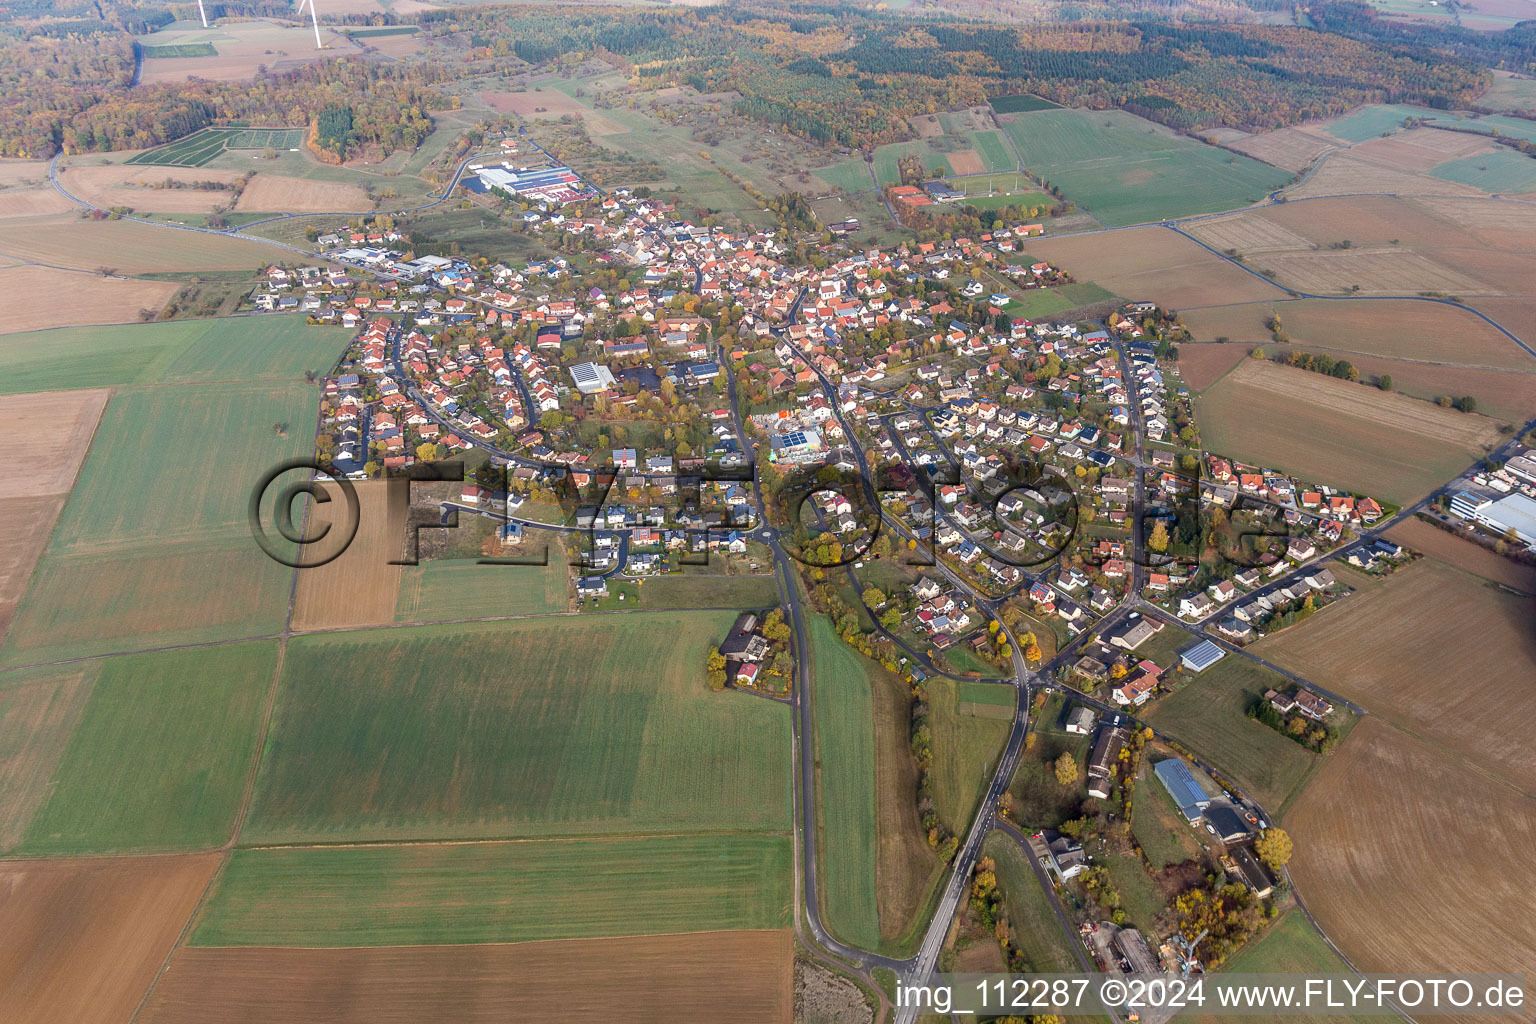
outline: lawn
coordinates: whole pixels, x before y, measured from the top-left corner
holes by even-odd
[[[1011,728],[1011,718],[982,717],[964,713],[960,706],[961,689],[975,684],[956,683],[941,677],[927,681],[934,756],[933,771],[933,799],[940,820],[954,834],[963,835],[992,776],[996,762]],[[1008,701],[1007,708],[1012,710],[1012,687],[993,686]],[[989,703],[994,695],[986,694]]]
[[[1132,825],[1135,837],[1142,847],[1153,868],[1159,869],[1201,857],[1201,848],[1192,830],[1179,813],[1166,789],[1148,767],[1143,767],[1132,808]]]
[[[1005,127],[1021,152],[1026,167],[1062,190],[1065,195],[1106,225],[1119,226],[1237,208],[1259,200],[1290,179],[1287,172],[1178,135],[1161,126],[1118,110],[1093,112],[1061,108],[1014,117]]]
[[[864,948],[875,948],[881,941],[876,885],[877,807],[872,683],[858,654],[839,640],[823,616],[812,618],[811,637],[814,658],[813,701],[816,761],[819,785],[821,884],[827,926],[840,938]]]
[[[1453,160],[1436,166],[1430,173],[1436,178],[1471,185],[1491,193],[1522,193],[1536,189],[1536,159],[1509,149],[1502,149],[1493,153]]]
[[[1033,973],[1065,973],[1080,970],[1071,945],[1076,939],[1064,933],[1033,870],[1027,860],[1028,854],[1012,837],[1001,831],[993,831],[987,837],[982,851],[995,862],[997,880],[1002,891],[1015,942],[1029,961]]]
[[[690,835],[566,841],[236,851],[216,887],[190,940],[194,945],[324,947],[485,943],[735,929],[783,928],[790,920],[792,843],[786,835]]]
[[[23,393],[91,387],[160,383],[204,383],[238,381],[300,381],[307,371],[325,372],[331,368],[355,332],[341,328],[309,327],[302,317],[273,315],[174,321],[151,324],[67,328],[0,336],[0,393]]]
[[[775,831],[789,828],[790,720],[784,707],[737,693],[710,693],[703,681],[706,649],[726,635],[731,613],[670,614],[664,618],[638,614],[396,629],[298,637],[289,645],[277,709],[244,841],[279,842],[321,839],[486,838],[720,830]]]
[[[1246,717],[1246,709],[1269,688],[1287,689],[1287,680],[1241,655],[1230,654],[1215,665],[1196,676],[1175,693],[1159,701],[1144,717],[1159,733],[1174,738],[1261,803],[1271,815],[1279,817],[1289,800],[1299,792],[1321,759],[1301,745],[1262,724]]]
[[[1086,785],[1083,774],[1090,745],[1090,737],[1054,732],[1033,732],[1021,757],[1009,789],[1014,804],[1013,819],[1026,828],[1055,828],[1078,815],[1079,809],[1086,797]],[[1063,787],[1055,778],[1052,766],[1062,753],[1071,753],[1079,766],[1079,782]]]
[[[69,854],[207,848],[228,840],[256,742],[260,711],[276,665],[276,643],[262,642],[202,649],[137,655],[100,661],[90,695],[49,782],[47,798],[34,817],[18,849],[26,854]]]

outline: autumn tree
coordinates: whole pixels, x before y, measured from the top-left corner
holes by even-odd
[[[1157,553],[1166,553],[1170,542],[1168,530],[1165,521],[1158,519],[1155,524],[1151,534],[1147,541],[1147,545],[1150,550]]]
[[[1068,752],[1064,752],[1055,760],[1054,771],[1058,783],[1064,786],[1070,786],[1079,780],[1079,770],[1075,758]]]
[[[1287,832],[1279,828],[1271,828],[1263,831],[1255,841],[1255,851],[1262,861],[1273,870],[1278,871],[1288,863],[1293,851],[1292,841]]]

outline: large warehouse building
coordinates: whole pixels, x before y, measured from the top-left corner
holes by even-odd
[[[1475,510],[1472,517],[1475,522],[1493,532],[1505,536],[1512,530],[1517,540],[1536,551],[1536,500],[1522,494],[1512,494],[1495,501],[1486,502]]]

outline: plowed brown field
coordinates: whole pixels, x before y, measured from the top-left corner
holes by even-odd
[[[293,621],[295,630],[393,623],[403,567],[387,563],[400,557],[405,519],[390,523],[386,481],[361,481],[357,486],[360,516],[357,534],[350,546],[336,559],[323,566],[299,570]],[[319,518],[306,526],[306,535],[315,536],[320,521],[336,523],[338,529],[345,504],[338,494],[329,504],[313,506],[312,516]]]
[[[1362,972],[1397,973],[1469,971],[1536,973],[1536,886],[1531,885],[1530,852],[1536,845],[1536,802],[1440,751],[1368,716],[1324,767],[1284,821],[1297,851],[1289,865],[1297,887],[1324,931]],[[1442,1017],[1446,1021],[1479,1019]]]
[[[200,898],[220,858],[211,854],[181,857],[0,862],[0,1018],[8,1024],[126,1024]]]
[[[730,1021],[745,1024],[789,1024],[792,1010],[792,940],[788,931],[745,931],[484,945],[323,949],[241,948],[187,948],[179,951],[141,1017],[142,1024],[204,1024],[211,1021],[239,1021],[248,1024],[290,1024],[294,1021],[324,1021],[328,1024],[418,1024],[441,1021],[456,1024],[500,1024],[516,1020],[653,1022]]]

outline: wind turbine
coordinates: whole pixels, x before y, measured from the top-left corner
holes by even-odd
[[[198,0],[198,5],[203,28],[209,27],[203,0]]]
[[[317,17],[316,0],[299,0],[297,8],[297,13],[301,15],[307,5],[311,15],[317,49],[323,49],[324,46],[321,40]]]

